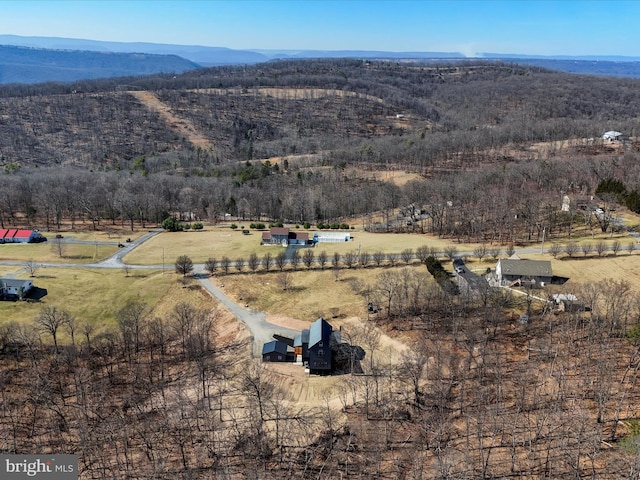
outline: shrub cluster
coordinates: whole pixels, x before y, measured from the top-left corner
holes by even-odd
[[[163,220],[163,221],[161,225],[164,230],[175,232],[176,231],[181,231],[184,229],[184,225],[182,224],[173,217],[168,217]]]
[[[328,229],[339,230],[337,229],[349,230],[350,228],[349,224],[343,223],[337,223],[326,224],[322,222],[320,222],[316,224],[316,226],[319,230]]]
[[[263,223],[251,223],[249,227],[250,229],[259,230],[264,230],[265,228],[265,224]]]

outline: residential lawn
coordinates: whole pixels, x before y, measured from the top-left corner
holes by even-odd
[[[9,321],[24,322],[31,322],[44,306],[52,306],[69,312],[80,322],[91,322],[99,330],[105,327],[115,327],[117,313],[129,300],[140,300],[154,307],[161,304],[171,297],[174,290],[185,292],[175,274],[148,270],[132,270],[128,278],[122,270],[99,269],[40,268],[33,279],[34,286],[46,289],[48,294],[38,302],[0,301],[0,323]],[[29,278],[27,273],[15,276],[17,278]]]
[[[256,274],[236,274],[214,277],[211,280],[218,285],[224,285],[224,291],[239,303],[247,303],[252,308],[297,319],[311,322],[320,317],[331,319],[335,314],[341,318],[357,316],[363,318],[367,316],[367,298],[363,291],[367,285],[374,285],[380,273],[391,269],[390,268],[340,269],[339,280],[335,280],[334,272],[330,269],[309,271],[301,270],[290,272],[292,286],[285,292],[278,279],[280,272],[275,272]],[[417,263],[409,267],[424,275],[425,283],[433,281],[425,267]],[[405,267],[393,267],[399,269]]]
[[[29,261],[34,261],[38,263],[93,263],[104,259],[114,254],[119,248],[114,245],[101,245],[77,244],[64,244],[64,256],[62,257],[56,252],[54,244],[49,242],[41,243],[19,244],[0,244],[0,260]]]
[[[626,250],[615,256],[609,252],[601,257],[598,257],[593,253],[585,258],[580,254],[571,259],[562,255],[555,259],[547,254],[526,255],[522,258],[536,260],[551,260],[553,275],[570,278],[563,286],[556,287],[558,289],[568,291],[586,283],[595,283],[605,279],[624,280],[628,282],[634,290],[640,291],[640,250],[629,254]]]

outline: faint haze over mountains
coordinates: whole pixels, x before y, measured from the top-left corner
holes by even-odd
[[[243,50],[208,46],[167,44],[143,42],[117,42],[55,37],[0,35],[0,84],[15,83],[34,83],[50,81],[69,81],[120,76],[144,75],[158,73],[179,73],[196,68],[214,66],[252,64],[276,60],[314,58],[348,58],[429,61],[457,61],[470,58],[491,59],[538,66],[566,72],[627,77],[640,77],[640,57],[631,57],[611,55],[576,56],[572,55],[542,56],[483,52],[471,55],[458,52],[400,52],[373,50],[293,50],[247,49]]]

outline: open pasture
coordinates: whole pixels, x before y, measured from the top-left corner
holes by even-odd
[[[0,244],[0,260],[25,261],[34,261],[38,263],[91,263],[100,261],[114,254],[118,249],[117,245],[83,244],[63,243],[63,256],[60,255],[56,245],[52,242],[48,241],[49,242],[24,244],[17,243],[13,244]]]
[[[244,235],[239,229],[235,231],[225,226],[206,227],[204,231],[196,232],[163,232],[143,244],[125,256],[124,261],[130,264],[153,265],[161,265],[164,259],[165,266],[171,267],[179,255],[188,255],[194,263],[204,263],[208,258],[213,257],[219,260],[225,255],[233,261],[241,258],[246,261],[251,253],[255,253],[261,258],[268,251],[275,257],[283,248],[279,246],[260,246],[262,232],[251,230],[249,235]],[[335,251],[342,255],[350,251],[366,251],[372,254],[377,251],[398,253],[407,248],[415,249],[424,245],[435,248],[441,251],[452,242],[430,236],[418,234],[393,234],[371,233],[358,229],[349,232],[353,239],[347,242],[327,243],[319,243],[313,248],[315,257],[324,250],[330,258]],[[468,249],[459,244],[458,250]],[[300,246],[300,254],[305,249]],[[314,230],[308,230],[311,236]],[[305,231],[302,229],[293,229],[297,231]],[[472,251],[473,246],[467,247]]]
[[[24,322],[31,322],[44,306],[52,306],[69,312],[80,322],[89,322],[99,330],[104,327],[115,326],[117,312],[130,300],[138,300],[159,308],[166,299],[171,297],[173,290],[178,290],[184,294],[185,290],[178,282],[176,274],[162,273],[155,270],[132,270],[127,278],[122,270],[69,268],[52,268],[40,268],[32,279],[35,287],[47,289],[47,295],[38,302],[6,301],[0,302],[0,323],[9,321]],[[16,278],[28,278],[28,273],[16,274]]]

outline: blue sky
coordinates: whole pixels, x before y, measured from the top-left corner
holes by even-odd
[[[283,1],[257,0],[253,1],[233,0],[166,1],[160,0],[88,0],[64,1],[0,0],[0,34],[65,37],[128,42],[135,41],[189,45],[217,46],[240,49],[433,51],[440,52],[459,52],[471,55],[481,52],[547,55],[615,55],[640,56],[640,29],[636,26],[640,15],[640,0],[619,1],[486,0],[413,0],[409,1],[365,0],[293,0]]]

